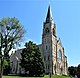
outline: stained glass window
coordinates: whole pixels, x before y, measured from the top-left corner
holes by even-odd
[[[57,58],[60,60],[62,60],[62,54],[60,49],[57,54]]]

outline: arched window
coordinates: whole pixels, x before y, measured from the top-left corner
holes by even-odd
[[[48,54],[48,60],[50,60],[49,56],[50,57]]]
[[[46,28],[45,30],[46,34],[49,33],[49,28]]]
[[[57,58],[60,60],[62,60],[62,54],[60,49],[57,54]]]
[[[46,51],[47,49],[47,44],[46,46]]]
[[[53,36],[55,32],[55,31],[54,27],[53,30]]]

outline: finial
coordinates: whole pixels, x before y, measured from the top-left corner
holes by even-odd
[[[49,1],[49,7],[50,5],[50,0]]]

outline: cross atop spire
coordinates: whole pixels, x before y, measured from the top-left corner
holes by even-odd
[[[46,19],[46,23],[52,22],[53,21],[51,9],[49,4],[47,15]]]

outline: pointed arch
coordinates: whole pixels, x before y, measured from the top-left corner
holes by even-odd
[[[62,60],[62,53],[60,49],[57,53],[57,58],[60,60]]]

